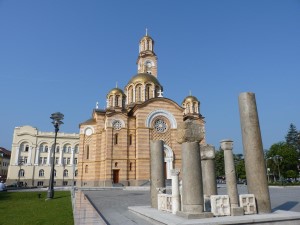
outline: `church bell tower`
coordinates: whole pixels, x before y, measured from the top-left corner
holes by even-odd
[[[138,73],[147,73],[152,75],[157,78],[157,57],[155,53],[154,52],[154,40],[148,35],[147,28],[146,31],[146,35],[140,40],[139,45],[139,55],[137,61],[138,69]]]

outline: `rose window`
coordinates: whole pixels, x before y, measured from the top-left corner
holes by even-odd
[[[154,126],[155,130],[158,132],[162,133],[166,131],[167,129],[167,125],[165,121],[161,119],[159,119],[155,121]]]
[[[120,130],[122,126],[121,122],[117,120],[117,122],[116,120],[113,124],[113,128],[117,130]]]

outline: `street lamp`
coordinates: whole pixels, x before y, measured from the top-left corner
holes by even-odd
[[[53,199],[54,195],[54,187],[53,189],[54,183],[54,175],[55,157],[56,141],[58,130],[59,132],[59,126],[64,123],[61,121],[64,119],[64,115],[62,113],[58,112],[51,114],[51,117],[49,117],[53,120],[52,122],[54,125],[55,130],[54,147],[49,151],[53,151],[53,156],[51,162],[51,169],[50,176],[49,185],[47,193],[47,199]]]
[[[270,173],[269,175],[268,161],[270,159],[272,159],[272,157],[268,157],[270,158],[266,158],[266,165],[267,179],[269,184],[270,180],[269,177]]]
[[[280,163],[282,162],[283,158],[283,157],[279,155],[275,155],[274,157],[273,155],[273,160],[276,165],[277,165],[278,169],[279,180],[281,180],[280,167]]]
[[[24,161],[21,159],[19,159],[18,164],[20,168],[19,170],[18,177],[18,181],[17,186],[20,187],[20,183],[21,169],[22,164],[23,166]]]

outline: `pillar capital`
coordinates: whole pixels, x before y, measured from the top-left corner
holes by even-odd
[[[204,136],[203,127],[195,121],[193,120],[187,119],[187,120],[183,122],[178,125],[177,139],[178,143],[183,144],[181,143],[188,142],[199,142],[203,140]]]
[[[202,160],[216,159],[215,158],[215,147],[211,145],[200,145],[201,159]]]
[[[225,151],[226,150],[232,150],[233,148],[233,141],[229,139],[225,139],[220,141],[221,147],[221,149]]]

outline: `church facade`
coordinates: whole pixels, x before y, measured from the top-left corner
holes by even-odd
[[[111,186],[115,184],[129,185],[131,186],[142,185],[148,182],[150,178],[150,140],[164,140],[164,157],[166,176],[170,180],[172,169],[181,168],[181,146],[177,142],[176,137],[178,124],[189,118],[194,120],[201,125],[205,132],[205,123],[204,118],[200,113],[200,103],[196,97],[190,95],[186,97],[180,105],[170,99],[162,96],[164,86],[158,81],[157,57],[154,51],[154,40],[147,34],[139,41],[139,52],[137,62],[137,74],[133,76],[123,90],[119,88],[114,88],[110,90],[106,97],[107,103],[106,109],[101,109],[95,108],[92,113],[92,118],[80,124],[80,150],[78,164],[78,178],[77,186]],[[205,144],[205,137],[201,143]]]

